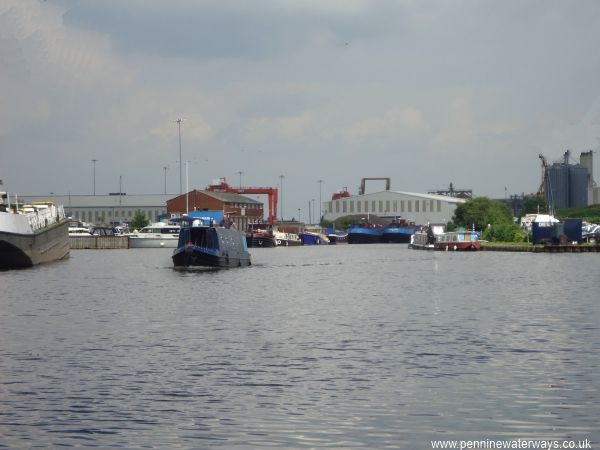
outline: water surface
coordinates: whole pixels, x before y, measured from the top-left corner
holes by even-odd
[[[353,449],[376,448],[428,449],[432,439],[589,439],[599,443],[600,403],[600,313],[599,309],[600,263],[597,254],[441,253],[408,250],[405,245],[388,244],[252,249],[253,267],[218,271],[177,271],[172,268],[169,249],[75,250],[67,260],[27,270],[0,272],[0,448],[79,446],[139,448],[344,448]]]

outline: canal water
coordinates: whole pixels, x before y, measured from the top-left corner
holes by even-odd
[[[135,448],[428,449],[432,440],[553,439],[600,442],[600,261],[597,254],[455,253],[413,251],[400,244],[252,249],[253,267],[216,271],[174,271],[168,249],[74,250],[68,260],[21,271],[0,272],[0,448],[111,447]]]

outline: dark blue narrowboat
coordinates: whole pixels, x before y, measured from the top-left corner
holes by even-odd
[[[351,225],[347,231],[348,233],[347,240],[349,244],[379,243],[381,242],[382,235],[383,229],[379,226],[367,222],[363,222],[363,223]]]
[[[195,219],[193,224],[182,226],[179,236],[178,247],[174,250],[172,258],[175,267],[212,267],[221,268],[244,267],[251,265],[250,255],[247,248],[245,234],[234,229],[204,225],[201,221]]]

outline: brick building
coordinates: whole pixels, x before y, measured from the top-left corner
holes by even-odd
[[[167,201],[167,214],[172,215],[182,215],[189,211],[215,210],[222,211],[230,217],[235,223],[239,230],[245,230],[248,223],[251,223],[263,220],[264,214],[263,204],[258,201],[236,193],[218,192],[199,190],[193,190],[168,200]]]

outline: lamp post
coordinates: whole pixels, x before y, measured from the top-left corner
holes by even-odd
[[[182,194],[182,166],[183,162],[182,159],[181,138],[181,124],[183,120],[180,118],[174,122],[178,123],[179,146],[179,155],[180,175],[180,194]]]
[[[239,176],[239,189],[241,189],[242,185],[242,177],[243,171],[238,171],[237,173]]]
[[[167,172],[168,166],[163,166],[164,176],[164,194],[167,194]]]
[[[315,218],[316,220],[314,208],[315,199],[311,199],[311,212],[313,221]]]
[[[279,175],[281,187],[280,207],[280,211],[281,219],[279,220],[283,221],[283,183],[284,175]]]
[[[186,160],[185,164],[186,166],[186,215],[189,211],[189,201],[188,199],[189,195],[188,180],[188,176],[189,160]]]
[[[97,159],[92,159],[93,167],[93,194],[95,197],[96,193],[96,181],[95,170]]]
[[[323,181],[324,180],[320,179],[316,181],[319,183],[319,222],[320,222],[322,215],[322,199],[321,195],[322,191],[322,185]]]
[[[301,215],[300,217],[301,212],[301,208],[298,208],[298,222],[301,222]]]

